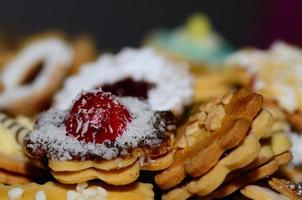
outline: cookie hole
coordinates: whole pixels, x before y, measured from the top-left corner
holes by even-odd
[[[41,72],[43,68],[44,64],[44,62],[42,61],[37,62],[35,65],[34,65],[27,71],[22,79],[21,78],[20,84],[22,85],[26,85],[30,84],[34,82]]]

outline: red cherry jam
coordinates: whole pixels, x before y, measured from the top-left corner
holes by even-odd
[[[125,79],[118,81],[112,84],[105,84],[101,86],[101,89],[105,92],[109,92],[117,96],[125,97],[126,96],[135,97],[146,100],[148,97],[148,91],[155,86],[154,85],[145,81],[136,81],[131,78],[125,78]]]
[[[65,122],[67,134],[75,137],[79,140],[88,143],[102,143],[106,140],[113,141],[125,131],[128,123],[130,123],[132,119],[130,114],[124,105],[123,105],[113,96],[111,94],[100,91],[95,91],[82,94],[75,102]]]

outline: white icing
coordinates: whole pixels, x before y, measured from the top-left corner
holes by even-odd
[[[278,102],[282,108],[289,112],[293,112],[298,109],[302,109],[301,101],[302,91],[302,51],[299,49],[281,42],[275,42],[269,50],[263,51],[265,50],[248,49],[239,51],[228,58],[226,62],[229,65],[242,67],[255,76],[254,90],[261,93],[266,97],[272,98]]]
[[[47,199],[46,195],[44,191],[41,190],[39,191],[35,194],[35,200],[47,200]]]
[[[81,157],[87,154],[95,155],[107,159],[111,159],[121,154],[125,154],[129,153],[124,149],[132,148],[136,148],[139,144],[143,143],[150,146],[159,145],[162,141],[158,138],[154,126],[156,119],[155,113],[149,104],[136,98],[128,97],[122,97],[118,100],[129,110],[132,120],[128,125],[124,133],[116,138],[112,147],[108,147],[104,144],[87,143],[79,141],[74,137],[66,135],[66,128],[64,123],[63,123],[69,111],[64,111],[57,109],[52,109],[42,114],[39,118],[34,131],[27,136],[30,143],[28,147],[34,150],[41,147],[45,149],[48,153],[47,157],[57,160],[71,160],[73,155]],[[157,128],[161,130],[165,130],[165,124],[159,124]],[[123,151],[119,150],[123,148]]]
[[[88,184],[86,183],[82,183],[84,184],[78,184],[76,188],[76,191],[68,191],[67,194],[67,200],[106,200],[108,195],[107,191],[101,187],[92,188],[88,188]]]
[[[103,55],[94,63],[86,64],[77,75],[69,78],[65,81],[64,87],[55,97],[54,107],[61,109],[66,109],[70,107],[73,98],[82,90],[88,90],[104,84],[110,84],[128,77],[130,77],[137,81],[144,80],[151,83],[155,83],[155,87],[149,90],[148,95],[148,101],[154,110],[171,110],[179,114],[182,112],[183,107],[191,102],[193,94],[193,80],[188,70],[187,64],[176,62],[161,55],[152,49],[148,48],[137,49],[127,48],[116,55],[108,54]]]
[[[62,40],[58,38],[49,38],[36,41],[30,44],[23,49],[21,51],[15,58],[5,66],[3,71],[0,77],[4,86],[5,91],[1,93],[0,98],[0,108],[4,107],[12,101],[12,100],[22,98],[27,96],[34,95],[37,91],[41,91],[41,87],[43,89],[53,80],[48,76],[60,67],[70,67],[72,64],[73,53],[69,45]],[[42,70],[39,74],[31,84],[24,85],[20,85],[20,79],[26,71],[36,64],[42,60],[44,65]]]
[[[19,187],[17,187],[10,189],[8,192],[8,194],[9,200],[18,200],[22,198],[24,191],[23,189]]]

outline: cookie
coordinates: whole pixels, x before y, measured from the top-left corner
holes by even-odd
[[[226,180],[227,181],[237,176],[239,176],[244,172],[254,169],[271,161],[274,157],[290,151],[292,145],[288,138],[284,132],[276,132],[271,135],[271,137],[262,142],[263,144],[260,153],[257,158],[257,159],[252,162],[251,164],[244,168],[239,170],[235,171],[228,176]]]
[[[255,185],[250,185],[240,190],[242,194],[250,199],[257,200],[289,200],[288,198],[283,195],[277,193],[270,189],[263,187],[262,187]]]
[[[73,53],[69,44],[62,38],[54,36],[48,36],[50,37],[40,38],[26,44],[22,49],[18,51],[17,55],[8,62],[6,64],[1,74],[1,79],[4,86],[4,90],[0,96],[0,109],[15,116],[20,114],[32,117],[37,113],[48,107],[52,97],[61,85],[73,61]]]
[[[214,192],[212,193],[207,197],[204,199],[219,198],[225,197],[233,193],[243,187],[258,180],[260,180],[275,173],[279,168],[281,166],[290,162],[291,158],[291,154],[289,153],[285,153],[275,157],[273,160],[268,163],[242,175],[226,183],[219,188]]]
[[[242,90],[234,94],[233,99],[228,96],[225,99],[225,105],[223,102],[216,104],[209,103],[201,107],[201,112],[194,115],[181,136],[176,136],[179,138],[178,145],[179,147],[175,154],[175,161],[168,169],[157,175],[156,174],[155,180],[161,189],[168,189],[177,185],[185,178],[187,174],[194,176],[198,176],[204,174],[212,168],[216,164],[223,153],[227,150],[236,147],[243,139],[247,133],[251,125],[252,120],[260,110],[262,100],[260,96],[254,95],[248,90]],[[250,110],[245,110],[245,108],[250,108]],[[207,163],[203,161],[207,159]],[[240,105],[236,107],[235,104]]]
[[[273,101],[277,103],[277,105],[285,111],[287,119],[290,123],[292,128],[301,133],[302,127],[301,123],[302,121],[302,113],[301,94],[300,85],[302,80],[299,69],[302,62],[302,50],[299,48],[283,42],[278,41],[273,43],[269,49],[263,50],[252,48],[240,50],[236,52],[227,59],[226,60],[226,64],[231,67],[236,67],[245,70],[248,75],[246,79],[253,91],[257,92],[263,95],[267,101]]]
[[[62,183],[68,184],[72,184],[84,182],[89,180],[98,179],[99,179],[109,184],[116,185],[126,185],[133,182],[138,178],[139,174],[139,165],[140,164],[136,163],[128,167],[112,170],[105,171],[103,170],[99,170],[94,168],[90,168],[78,171],[70,172],[62,171],[64,172],[51,172],[51,173],[55,179]]]
[[[0,198],[4,200],[12,200],[10,199],[19,200],[46,199],[49,200],[63,200],[86,199],[109,200],[116,200],[120,199],[131,200],[150,200],[154,199],[154,195],[151,184],[142,183],[138,182],[131,184],[127,186],[119,187],[113,187],[98,183],[83,183],[76,185],[66,185],[60,184],[56,182],[48,182],[42,185],[34,183],[30,183],[22,185],[14,185],[10,186],[0,185]]]
[[[148,170],[153,171],[166,169],[174,160],[174,149],[173,151],[175,122],[172,113],[168,111],[154,111],[149,104],[136,98],[128,97],[117,97],[100,90],[91,90],[80,94],[74,102],[73,107],[69,110],[65,111],[52,109],[46,112],[39,117],[35,128],[25,139],[25,144],[27,153],[31,160],[37,161],[44,165],[57,181],[67,184],[73,184],[95,179],[101,180],[109,184],[116,185],[125,185],[134,182],[139,176],[140,170]]]
[[[266,144],[261,146],[260,152],[256,159],[251,163],[245,167],[244,168],[233,171],[227,175],[226,179],[225,180],[226,182],[235,178],[236,177],[238,177],[246,172],[261,166],[271,161],[274,157],[275,156],[272,150],[271,146]]]
[[[246,80],[248,77],[247,73],[240,69],[225,69],[205,71],[200,69],[200,67],[197,67],[197,70],[193,67],[192,72],[195,76],[194,99],[197,102],[205,102],[221,97],[230,92],[234,91],[238,85],[243,86],[245,85]]]
[[[222,184],[228,173],[237,169],[243,168],[249,164],[254,160],[255,160],[258,155],[260,151],[260,144],[253,134],[249,134],[244,140],[243,143],[224,158],[219,161],[210,171],[199,179],[191,181],[187,186],[190,193],[199,195],[200,196],[204,196],[212,192]]]
[[[268,182],[270,187],[281,194],[285,196],[289,199],[294,200],[301,200],[302,198],[302,186],[301,184],[297,184],[281,179],[273,178]]]
[[[302,188],[301,184],[296,184],[292,182],[283,179],[273,178],[268,181],[268,187],[264,187],[255,185],[251,185],[244,187],[246,188],[241,189],[241,193],[245,196],[251,199],[265,199],[269,200],[273,199],[282,200],[289,200],[287,199],[294,200],[298,200],[302,199]]]
[[[253,97],[253,93],[246,90],[242,90],[212,104],[208,103],[201,107],[206,113],[200,112],[194,115],[177,131],[175,161],[176,161],[179,152],[185,152],[186,148],[194,146],[195,142],[199,145],[197,149],[203,153],[195,154],[200,156],[201,166],[197,159],[189,164],[192,169],[196,166],[200,166],[200,176],[188,173],[185,167],[181,168],[180,162],[173,168],[169,172],[175,176],[165,177],[169,173],[165,173],[169,168],[155,177],[156,183],[160,183],[158,177],[169,178],[175,187],[164,192],[162,198],[166,200],[175,199],[186,199],[192,196],[198,196],[202,199],[222,198],[228,196],[251,182],[261,179],[276,172],[281,166],[287,163],[291,160],[291,155],[288,151],[291,149],[291,144],[284,131],[277,131],[274,118],[271,113],[262,107],[261,98],[258,99],[257,95]],[[246,131],[241,140],[230,149],[224,150],[222,154],[216,158],[209,149],[206,143],[210,143],[214,140],[214,143],[223,144],[222,140],[215,141],[211,136],[215,135],[217,130],[221,130],[225,140],[226,144],[230,144],[240,136],[240,131]],[[246,129],[244,126],[238,126],[233,129],[234,134],[227,140],[229,131],[224,131],[224,125],[232,125],[232,119],[247,121]],[[219,106],[218,102],[225,102],[223,107],[225,111],[219,111]],[[214,126],[203,122],[207,122],[209,115],[214,122]],[[191,159],[195,155],[186,154],[187,158],[182,155],[182,160]],[[200,127],[205,126],[209,129],[213,127],[212,131],[207,131]],[[160,187],[165,190],[169,188],[164,185],[159,184]],[[208,163],[214,164],[206,171]],[[175,185],[175,180],[185,180],[183,183],[177,182]],[[212,149],[219,151],[218,147]]]
[[[3,183],[11,185],[14,184],[25,184],[31,182],[32,178],[28,177],[29,176],[24,176],[24,175],[5,170],[1,169],[0,170],[0,183]]]
[[[180,188],[173,189],[162,197],[165,199],[176,199],[180,192],[186,199],[195,194],[202,196],[206,196],[208,194],[212,192],[215,194],[213,191],[221,185],[230,171],[243,167],[255,160],[260,150],[260,145],[257,139],[254,138],[253,135],[249,135],[245,140],[242,145],[241,145],[220,161],[218,163],[214,168],[201,178],[196,181],[192,181],[186,186]],[[254,142],[254,146],[248,146],[252,144],[248,142]],[[210,194],[211,196],[214,194]],[[238,177],[241,178],[242,176]]]

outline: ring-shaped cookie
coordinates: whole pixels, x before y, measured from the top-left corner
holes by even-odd
[[[46,38],[35,41],[27,45],[17,54],[15,58],[6,65],[1,77],[4,86],[4,90],[0,95],[0,109],[8,112],[14,115],[19,114],[32,115],[45,107],[52,96],[61,84],[69,67],[71,67],[73,59],[73,54],[72,50],[66,42],[61,39],[53,37],[54,38]]]

